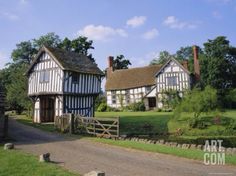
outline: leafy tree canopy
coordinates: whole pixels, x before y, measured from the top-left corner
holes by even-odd
[[[204,43],[204,54],[200,59],[201,78],[204,85],[210,85],[215,88],[221,90],[223,90],[229,88],[235,88],[236,86],[236,48],[231,46],[229,41],[224,36],[220,36],[212,40],[208,40],[208,42]]]
[[[115,60],[114,58],[113,65],[114,70],[123,69],[128,69],[129,65],[131,65],[131,62],[127,59],[125,59],[124,55],[118,55],[116,58]]]
[[[162,51],[159,53],[159,57],[158,58],[154,58],[150,63],[150,65],[163,64],[167,61],[172,57],[174,57],[167,51]]]

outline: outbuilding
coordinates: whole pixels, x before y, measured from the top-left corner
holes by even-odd
[[[92,62],[87,56],[61,49],[43,46],[33,60],[27,72],[28,80],[28,96],[32,99],[34,108],[33,121],[37,123],[46,122],[54,122],[55,116],[60,116],[65,113],[70,113],[79,114],[83,116],[92,117],[94,116],[94,108],[95,100],[101,91],[101,81],[104,74],[95,63]]]

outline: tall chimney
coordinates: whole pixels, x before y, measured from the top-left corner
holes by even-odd
[[[108,60],[107,58],[108,64],[108,68],[106,70],[106,78],[108,79],[112,73],[113,71],[113,61],[114,57],[112,56],[108,56]]]
[[[108,68],[112,68],[113,66],[113,58],[115,57],[111,56],[108,56]]]
[[[198,47],[194,45],[193,48],[194,62],[194,70],[195,80],[198,81],[200,80],[200,68],[198,56]]]

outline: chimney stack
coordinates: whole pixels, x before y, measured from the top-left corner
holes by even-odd
[[[112,68],[113,66],[113,58],[115,57],[111,56],[108,56],[108,68]]]
[[[198,81],[200,80],[200,68],[198,56],[198,47],[194,45],[193,48],[194,62],[194,70],[195,80]]]
[[[108,60],[107,58],[108,64],[108,68],[106,70],[106,78],[108,79],[112,73],[113,71],[113,61],[114,57],[112,56],[108,56]]]

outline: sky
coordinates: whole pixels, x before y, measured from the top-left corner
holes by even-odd
[[[116,56],[122,54],[131,61],[133,67],[138,67],[148,65],[153,58],[157,57],[160,51],[166,50],[174,54],[180,47],[184,46],[201,45],[209,39],[213,39],[218,36],[226,36],[232,45],[236,46],[236,0],[0,0],[0,69],[4,67],[6,63],[11,62],[10,57],[12,50],[16,48],[16,44],[20,42],[37,38],[50,32],[54,32],[62,38],[66,37],[73,39],[81,35],[85,36],[94,41],[94,45],[95,49],[90,51],[93,55],[99,67],[103,70],[107,67],[107,56]]]

